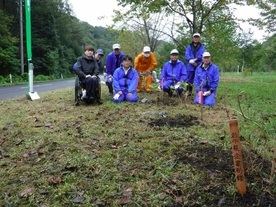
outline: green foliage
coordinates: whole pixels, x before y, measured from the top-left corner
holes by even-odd
[[[276,35],[274,35],[270,37],[263,43],[254,42],[250,44],[245,45],[242,49],[243,58],[245,62],[245,67],[253,69],[252,70],[252,72],[261,71],[268,72],[275,71],[276,69],[275,64],[276,66]]]
[[[174,44],[170,43],[163,42],[161,46],[157,48],[155,54],[156,58],[158,61],[158,67],[163,68],[164,64],[168,61],[170,60],[170,51],[173,49],[178,49]],[[181,59],[184,57],[181,54],[180,56],[179,58]],[[179,49],[180,55],[181,53],[181,49],[180,51]]]
[[[116,23],[124,18],[124,23],[132,22],[119,29],[115,28],[94,27],[86,22],[82,22],[72,16],[72,12],[67,0],[32,0],[32,26],[33,60],[35,68],[35,75],[46,75],[52,78],[67,77],[72,76],[70,69],[76,60],[83,52],[84,45],[91,44],[96,48],[103,48],[106,56],[112,49],[111,45],[117,42],[122,45],[122,51],[134,57],[141,52],[143,46],[149,44],[154,51],[160,68],[169,59],[168,53],[173,48],[177,48],[182,54],[191,40],[191,33],[197,31],[202,33],[202,43],[206,44],[206,48],[211,52],[213,61],[224,71],[231,71],[236,70],[237,66],[246,68],[255,71],[275,71],[275,35],[261,43],[246,41],[236,33],[238,27],[233,20],[231,11],[228,7],[229,3],[242,4],[246,1],[222,1],[212,2],[190,1],[144,0],[140,1],[132,0],[118,0],[119,4],[128,5],[130,9],[125,16],[118,10]],[[0,30],[0,63],[1,67],[0,74],[4,77],[10,74],[17,75],[20,68],[19,31],[19,11],[13,8],[18,7],[18,1],[13,0],[0,2],[0,17],[1,21]],[[252,1],[246,3],[258,5],[263,11],[262,15],[266,18],[266,23],[273,33],[273,27],[275,12],[273,5],[273,0],[268,0],[260,2]],[[168,35],[171,41],[160,41],[161,37],[160,33]],[[177,23],[171,26],[169,16],[173,14]],[[131,23],[139,19],[139,24]],[[166,29],[160,23],[165,23]],[[179,58],[183,61],[183,54]],[[166,31],[168,26],[170,32]],[[158,17],[153,20],[153,16]]]
[[[34,81],[40,82],[41,80],[41,82],[50,80],[50,77],[48,76],[42,75],[38,75],[34,77]]]
[[[2,76],[0,76],[0,84],[5,84],[5,78]]]
[[[28,79],[23,79],[25,78],[23,77],[27,78],[25,77],[27,76],[22,76],[17,74],[16,75],[12,75],[12,82],[15,83],[23,83],[28,81]]]
[[[240,44],[240,39],[238,35],[237,37],[236,31],[238,27],[237,23],[231,20],[229,20],[228,16],[224,14],[224,11],[217,11],[215,15],[213,15],[206,21],[204,34],[203,35],[203,42],[205,45],[205,49],[211,53],[212,57],[212,61],[218,65],[221,70],[226,71],[231,71],[237,67],[241,55]]]
[[[276,69],[275,64],[276,66],[276,34],[274,34],[274,35],[268,38],[268,40],[263,43],[260,50],[255,52],[260,55],[260,58],[258,64],[258,68],[262,70],[262,71],[266,71],[269,72],[273,70],[275,71]]]
[[[46,57],[45,58],[45,63],[47,64],[43,65],[44,68],[48,68],[48,71],[50,75],[58,77],[59,75],[60,70],[59,69],[59,63],[60,57],[58,52],[56,48],[56,50],[49,51]]]
[[[16,57],[15,55],[17,51],[17,49],[16,45],[18,41],[18,39],[12,36],[10,30],[10,29],[12,22],[12,17],[6,14],[5,13],[4,11],[0,9],[0,17],[1,21],[0,28],[0,63],[1,69],[0,73],[1,75],[5,75],[16,72],[16,71],[19,66],[19,61]]]
[[[254,25],[260,26],[258,27],[262,29],[264,28],[270,33],[272,34],[276,32],[275,21],[276,17],[276,13],[275,0],[266,0],[264,1],[256,1],[252,2],[252,4],[256,4],[259,9],[261,10],[260,14],[263,18],[261,20],[259,19],[251,19],[250,23]]]
[[[120,44],[121,42],[122,51],[126,54],[130,56],[134,59],[138,54],[140,54],[143,48],[142,44],[141,46],[141,42],[139,39],[137,35],[137,31],[123,30],[120,34],[118,38],[117,39]]]

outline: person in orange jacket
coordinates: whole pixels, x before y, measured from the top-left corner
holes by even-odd
[[[142,83],[144,78],[142,77],[145,77],[146,85],[146,90],[147,92],[151,92],[152,90],[151,85],[153,81],[152,73],[155,72],[154,70],[157,65],[157,62],[153,52],[151,52],[151,50],[149,46],[146,46],[143,48],[143,52],[136,57],[134,63],[134,67],[137,71],[139,75],[139,79],[137,88],[137,92],[141,92],[142,90]]]

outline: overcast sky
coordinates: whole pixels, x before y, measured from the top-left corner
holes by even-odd
[[[87,22],[93,26],[101,26],[105,27],[111,25],[112,23],[113,10],[118,9],[117,2],[116,0],[68,0],[68,1],[72,6],[72,8],[76,17],[82,21],[86,21]],[[251,6],[245,6],[247,7],[240,8],[236,10],[235,15],[239,18],[258,17],[258,10],[255,8]],[[263,35],[265,34],[265,33],[256,28],[251,27],[253,32],[254,32],[254,38],[261,40]],[[243,23],[241,28],[250,28],[247,23]]]
[[[114,9],[118,9],[117,2],[116,0],[70,0],[67,2],[71,3],[73,11],[74,11],[76,17],[81,20],[87,22],[93,26],[102,26],[104,27],[112,24],[112,19],[113,11]]]

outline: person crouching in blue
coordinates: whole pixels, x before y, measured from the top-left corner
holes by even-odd
[[[121,102],[125,101],[132,102],[137,102],[138,100],[138,96],[136,90],[138,83],[138,74],[136,70],[132,66],[132,58],[127,55],[122,58],[122,66],[116,69],[113,75],[113,84],[114,92],[112,100],[115,102]]]
[[[179,58],[179,54],[178,50],[174,49],[170,52],[170,61],[169,61],[164,65],[160,78],[160,87],[165,93],[166,91],[171,98],[174,89],[177,91],[178,95],[181,95],[184,90],[182,86],[181,87],[181,83],[183,83],[186,81],[187,77],[186,67],[183,62],[178,59]]]
[[[203,63],[196,68],[195,75],[194,83],[196,90],[196,94],[194,99],[194,103],[199,104],[201,104],[209,106],[213,106],[215,105],[215,101],[216,93],[219,82],[220,75],[219,74],[219,69],[216,65],[211,62],[211,56],[209,52],[204,52],[202,56],[203,62]]]

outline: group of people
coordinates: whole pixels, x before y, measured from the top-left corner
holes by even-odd
[[[170,60],[165,63],[159,79],[157,78],[155,70],[157,62],[153,52],[149,46],[145,46],[142,52],[135,58],[133,66],[133,59],[129,56],[124,54],[121,50],[120,44],[114,44],[112,48],[114,50],[108,54],[106,58],[106,68],[105,72],[106,84],[114,102],[120,102],[124,101],[133,102],[138,102],[138,93],[143,90],[143,81],[145,81],[145,88],[146,92],[152,92],[151,86],[154,81],[159,83],[159,88],[172,97],[174,91],[180,96],[186,89],[189,96],[192,95],[193,85],[196,91],[194,103],[212,106],[215,104],[215,98],[217,89],[219,82],[219,70],[217,66],[211,62],[211,57],[210,53],[205,51],[204,45],[200,43],[200,33],[195,33],[192,38],[192,42],[186,47],[185,57],[187,64],[179,60],[179,53],[177,49],[170,50]],[[94,56],[94,48],[91,46],[86,46],[83,56],[79,57],[74,66],[76,73],[84,85],[85,83],[86,96],[100,99],[96,94],[99,82],[97,78],[101,64],[101,59],[104,55],[103,50],[98,49]]]

